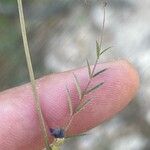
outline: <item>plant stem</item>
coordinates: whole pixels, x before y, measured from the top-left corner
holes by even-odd
[[[92,80],[91,80],[93,76],[97,65],[99,60],[99,57],[97,57],[92,70],[91,74],[91,78],[90,78],[84,91],[83,90],[83,94],[80,101],[82,101],[84,98],[86,91],[87,93],[88,88],[90,85]],[[100,44],[100,49],[102,50],[103,37],[104,33],[105,22],[106,14],[106,10],[105,9],[107,4],[105,1],[104,6],[104,10],[103,21],[101,31]]]
[[[21,28],[22,35],[24,47],[24,51],[25,51],[26,58],[29,74],[32,87],[33,96],[34,96],[36,110],[38,115],[39,120],[42,133],[44,137],[44,139],[45,145],[47,150],[52,150],[49,145],[49,139],[48,137],[46,125],[44,119],[41,108],[40,103],[39,97],[36,89],[36,83],[33,70],[31,58],[29,50],[28,42],[27,37],[25,25],[24,13],[23,12],[22,0],[17,0],[18,4],[19,15]]]
[[[92,78],[94,74],[97,64],[99,59],[96,59],[96,60],[93,67],[91,77],[88,82],[86,87],[82,93],[83,93],[81,99],[78,101],[82,102],[84,99],[84,97],[88,89],[88,88],[90,85],[92,81]],[[71,115],[66,127],[65,128],[65,132],[67,132],[70,126],[72,121],[76,114],[80,113],[79,112],[75,112],[77,113],[74,113]]]
[[[82,95],[79,101],[81,102],[79,103],[82,103],[86,94],[87,91],[92,81],[92,79],[94,75],[99,59],[99,56],[97,57],[91,72],[91,75],[85,88],[83,92],[82,91]],[[102,50],[103,37],[105,24],[106,10],[105,9],[107,4],[105,1],[104,6],[104,13],[102,26],[101,30],[100,45],[100,50]],[[77,114],[80,112],[76,112],[71,115],[66,127],[65,128],[65,132],[67,132],[70,126],[72,121],[76,114]]]
[[[94,74],[97,64],[99,60],[99,57],[97,57],[92,70],[91,75],[91,76],[90,80],[89,80],[87,85],[84,91],[83,90],[83,94],[81,100],[82,101],[83,100],[86,92],[88,88],[91,83],[92,80],[91,80]],[[105,8],[107,4],[105,1],[104,6],[104,13],[102,26],[101,31],[100,44],[100,49],[102,50],[103,37],[104,33],[105,21],[106,16],[106,12]]]
[[[100,48],[102,51],[102,46],[104,33],[105,22],[106,16],[106,7],[107,3],[105,1],[104,3],[104,8],[103,21],[101,30],[100,43]]]

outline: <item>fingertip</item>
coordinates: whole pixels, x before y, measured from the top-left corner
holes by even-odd
[[[94,92],[92,96],[96,97],[86,109],[81,112],[74,120],[70,129],[70,134],[74,134],[85,131],[96,126],[103,121],[113,116],[118,112],[124,108],[132,100],[134,96],[137,91],[139,84],[139,77],[137,72],[135,68],[128,62],[124,60],[119,60],[121,61],[116,61],[97,65],[97,71],[101,70],[105,68],[109,68],[109,69],[94,79],[91,87],[101,82],[105,82],[105,84],[99,89]],[[42,99],[51,99],[47,102],[44,100],[43,105],[45,116],[47,116],[47,121],[49,126],[63,126],[67,120],[69,112],[67,105],[67,94],[65,90],[65,85],[67,85],[71,91],[72,99],[75,108],[78,104],[78,95],[77,91],[75,87],[75,81],[74,83],[73,73],[75,73],[80,83],[81,88],[84,89],[88,81],[88,76],[87,67],[75,70],[56,75],[54,78],[51,78],[53,81],[50,80],[50,76],[48,80],[45,80],[45,84],[41,86],[44,91],[49,91],[52,94],[47,94],[44,92],[41,96]],[[53,85],[52,82],[55,84],[55,88],[49,89],[50,86]],[[57,82],[58,80],[59,78],[59,82]],[[50,81],[50,85],[48,84]]]
[[[121,60],[123,61],[120,61],[120,65],[121,63],[124,67],[124,69],[125,67],[128,72],[129,81],[130,83],[128,84],[132,85],[133,89],[133,95],[136,93],[140,85],[140,81],[139,74],[136,68],[134,67],[136,66],[132,66],[134,65],[129,62],[130,61],[125,60]]]
[[[99,89],[94,93],[95,100],[90,104],[75,118],[73,122],[70,130],[70,134],[74,134],[78,133],[83,132],[94,127],[98,125],[105,120],[109,119],[117,113],[121,111],[124,107],[128,105],[128,103],[132,100],[136,93],[139,86],[139,77],[137,72],[135,68],[128,62],[124,60],[120,60],[122,61],[116,61],[108,63],[100,64],[97,66],[98,70],[106,68],[110,68],[107,71],[100,76],[95,79],[94,83],[97,83],[103,81],[106,83]]]
[[[75,117],[73,121],[69,130],[69,134],[76,134],[81,132],[86,131],[98,125],[103,121],[110,118],[124,108],[132,100],[136,93],[139,86],[139,78],[138,74],[136,70],[131,64],[126,61],[116,61],[108,63],[100,64],[97,67],[97,71],[106,68],[110,68],[102,74],[96,77],[93,81],[92,85],[105,81],[105,84],[94,92],[89,96],[94,96],[95,99],[80,113]],[[39,124],[36,111],[35,112],[34,100],[30,84],[28,84],[1,93],[0,96],[1,107],[0,112],[0,122],[1,120],[0,129],[0,145],[4,150],[12,148],[13,150],[22,149],[22,150],[31,149],[33,150],[42,148],[43,144],[39,128]],[[84,89],[89,79],[88,74],[87,67],[63,73],[50,75],[37,80],[37,87],[41,102],[42,110],[48,127],[60,127],[64,126],[69,115],[69,111],[67,103],[67,98],[66,88],[66,84],[70,90],[72,97],[74,109],[78,104],[79,100],[77,91],[75,87],[75,81],[74,83],[73,72],[77,75],[82,89]],[[3,134],[9,140],[5,140]],[[5,126],[9,124],[9,128]]]

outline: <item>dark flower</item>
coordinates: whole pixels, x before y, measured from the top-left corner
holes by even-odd
[[[64,130],[60,128],[50,128],[50,131],[51,135],[55,137],[56,138],[64,138]]]

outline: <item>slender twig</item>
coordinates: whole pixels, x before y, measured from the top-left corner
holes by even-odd
[[[42,133],[44,137],[45,145],[47,150],[52,150],[49,145],[49,139],[48,137],[46,125],[44,119],[41,108],[40,103],[39,97],[36,89],[36,83],[35,79],[32,65],[31,58],[29,50],[28,42],[27,37],[25,25],[24,13],[23,12],[22,0],[17,0],[18,4],[19,15],[21,27],[22,37],[23,39],[24,49],[26,57],[28,69],[31,82],[33,94],[35,102],[36,109],[38,116],[39,120]]]

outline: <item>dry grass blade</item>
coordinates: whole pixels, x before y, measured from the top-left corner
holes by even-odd
[[[85,93],[88,94],[93,91],[95,90],[104,84],[104,82],[100,83],[92,88]]]
[[[76,108],[75,113],[78,113],[85,108],[85,106],[89,104],[89,101],[90,103],[92,99],[89,99],[84,101]]]
[[[109,47],[105,49],[99,54],[101,55],[108,50],[112,48],[113,47]]]
[[[75,84],[78,92],[79,98],[80,100],[82,96],[82,92],[80,86],[79,81],[76,75],[73,73],[74,78],[75,80]]]
[[[92,74],[90,66],[88,59],[86,59],[88,71],[89,77],[90,79],[92,76]]]
[[[71,117],[73,114],[73,110],[72,101],[71,94],[67,86],[66,85],[67,94],[67,98],[68,106],[70,114]]]
[[[93,75],[93,78],[106,71],[107,69],[108,71],[108,68],[104,68],[106,69],[103,69]]]

